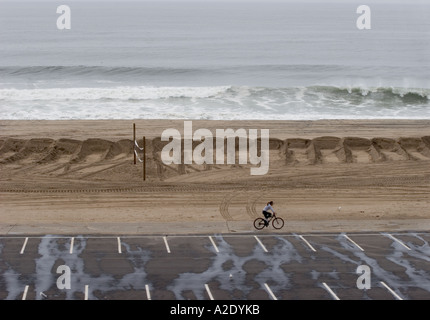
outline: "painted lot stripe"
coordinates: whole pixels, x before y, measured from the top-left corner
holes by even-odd
[[[210,234],[201,233],[203,234],[183,235],[172,235],[172,237],[179,238],[199,238],[209,236]],[[303,236],[315,236],[316,234],[319,236],[326,236],[328,237],[339,236],[339,232],[335,233],[321,233],[318,232],[314,233],[304,233]],[[120,238],[150,238],[155,237],[152,235],[124,235]],[[381,232],[376,232],[372,233],[368,232],[361,233],[357,233],[357,235],[362,236],[379,236],[387,233]],[[112,239],[112,235],[110,236],[87,235],[86,238],[89,239]],[[41,236],[30,236],[33,238],[49,238],[56,239],[65,238],[65,236],[60,236],[45,235]],[[8,236],[1,236],[0,234],[0,239],[21,239],[25,237],[24,235],[11,236],[13,233],[8,234],[12,234]],[[223,237],[243,237],[248,236],[243,234],[223,234]],[[430,236],[430,232],[418,231],[413,234],[419,235]],[[282,233],[278,235],[289,237],[298,237],[297,234]],[[410,232],[400,233],[402,232],[396,232],[396,234],[401,235],[410,235]],[[260,237],[268,236],[268,237],[272,236],[269,234],[267,235],[260,235]]]
[[[214,298],[209,288],[208,284],[205,284],[205,287],[210,299],[210,300],[214,300]]]
[[[145,286],[147,298],[149,300],[151,300],[150,289],[149,291],[149,286],[146,284]]]
[[[26,284],[22,298],[22,300],[26,300],[26,298],[29,286],[27,285]]]
[[[257,241],[261,247],[262,247],[265,252],[269,252],[268,251],[266,248],[257,236],[254,236]]]
[[[269,294],[273,300],[278,300],[276,296],[274,294],[270,288],[267,283],[264,283],[264,285]]]
[[[24,243],[21,249],[20,254],[23,254],[28,241],[28,237],[26,237],[24,241]]]
[[[88,300],[88,291],[89,285],[85,285],[85,289],[84,300]]]
[[[118,245],[118,253],[122,254],[120,253],[122,253],[121,246],[121,242],[120,237],[117,237]]]
[[[332,290],[324,281],[323,283],[322,283],[325,288],[332,296],[335,300],[341,300],[338,297]]]
[[[303,236],[299,235],[299,238],[305,242],[312,251],[316,252],[316,250],[314,248]]]
[[[399,300],[404,300],[398,295],[389,287],[383,282],[381,281],[380,283],[392,294],[395,298]]]
[[[355,242],[345,234],[344,233],[344,237],[352,243],[362,251],[364,252],[364,249],[361,248],[363,247],[361,247]]]
[[[73,252],[74,241],[74,237],[72,237],[71,240],[69,253],[72,254]]]
[[[215,249],[216,252],[219,253],[219,250],[211,236],[209,236],[209,238],[212,244]]]
[[[170,253],[171,253],[167,240],[167,237],[165,236],[163,237],[167,252]]]
[[[386,235],[391,238],[391,239],[395,241],[404,247],[408,250],[411,250],[411,248],[410,248],[401,241],[390,234],[387,233]]]

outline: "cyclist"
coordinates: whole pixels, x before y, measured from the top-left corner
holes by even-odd
[[[276,213],[272,206],[273,206],[274,202],[273,201],[269,201],[266,205],[262,211],[263,214],[265,218],[264,217],[265,222],[265,226],[266,228],[269,224],[268,219],[269,218],[273,215],[269,212],[267,211],[271,210],[275,215]]]

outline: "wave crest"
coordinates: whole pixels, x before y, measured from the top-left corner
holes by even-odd
[[[202,99],[214,97],[227,91],[230,87],[221,87],[123,87],[101,88],[63,88],[41,89],[0,89],[0,100],[11,101],[50,101],[93,100],[102,100],[135,101],[154,100],[175,98],[176,99]]]
[[[319,86],[278,88],[237,86],[179,87],[116,86],[118,87],[29,89],[0,89],[0,119],[109,119],[135,117],[172,119],[183,118],[206,119],[260,119],[269,117],[275,119],[330,119],[411,118],[430,119],[430,89],[418,88],[377,87],[371,88],[363,87]]]

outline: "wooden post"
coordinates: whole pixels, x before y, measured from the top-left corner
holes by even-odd
[[[143,136],[143,179],[145,182],[146,178],[146,143],[145,136]]]
[[[136,159],[137,161],[136,156],[135,150],[136,136],[136,126],[134,122],[133,124],[133,146],[134,162],[135,166],[136,164]]]

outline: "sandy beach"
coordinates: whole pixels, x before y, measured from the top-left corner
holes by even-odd
[[[12,234],[24,229],[28,233],[52,232],[57,233],[79,232],[84,233],[134,232],[143,233],[253,232],[252,221],[261,215],[261,211],[267,201],[273,200],[278,214],[287,222],[281,232],[336,231],[397,230],[429,230],[430,199],[430,120],[333,120],[311,121],[218,121],[196,120],[192,122],[194,130],[204,128],[214,132],[218,129],[270,129],[270,155],[269,170],[266,175],[250,175],[251,164],[215,164],[165,165],[160,158],[161,151],[166,142],[159,140],[163,131],[171,127],[183,132],[184,120],[134,120],[18,121],[0,120],[0,234]],[[142,144],[142,136],[146,141],[146,176],[143,182],[143,167],[141,163],[134,164],[133,145],[133,123],[135,123],[138,143]],[[272,227],[261,232],[274,232]]]

